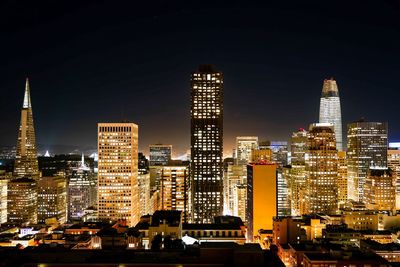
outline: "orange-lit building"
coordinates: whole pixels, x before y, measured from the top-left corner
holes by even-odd
[[[251,156],[251,162],[257,162],[261,160],[271,161],[272,159],[272,150],[270,149],[252,149]]]
[[[247,238],[249,242],[253,242],[254,238],[261,229],[268,230],[272,229],[273,221],[273,217],[277,215],[277,167],[275,163],[271,163],[264,161],[260,161],[256,163],[247,164],[247,203],[246,220],[248,227],[248,236]]]
[[[133,123],[98,123],[98,212],[100,220],[115,221],[121,219],[126,219],[131,227],[137,224],[140,218],[138,179],[138,126]]]

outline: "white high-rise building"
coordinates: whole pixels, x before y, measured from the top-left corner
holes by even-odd
[[[325,79],[323,85],[322,93],[321,95],[320,104],[319,123],[330,123],[334,125],[334,129],[336,141],[336,147],[338,151],[343,151],[342,127],[341,112],[341,107],[339,93],[336,81],[332,78],[330,79]]]

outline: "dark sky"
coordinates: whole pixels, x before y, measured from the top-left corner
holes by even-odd
[[[15,145],[26,74],[30,77],[37,141],[42,147],[58,145],[96,146],[96,123],[119,121],[124,118],[138,123],[140,131],[140,149],[146,152],[148,144],[158,142],[171,143],[179,153],[189,148],[189,112],[190,98],[189,77],[199,64],[210,63],[225,73],[225,118],[225,153],[230,153],[236,135],[258,135],[262,139],[287,140],[292,131],[318,120],[319,100],[323,79],[333,77],[337,80],[341,96],[343,121],[344,125],[363,116],[369,120],[389,121],[390,140],[400,140],[399,108],[400,38],[400,5],[398,1],[299,1],[262,4],[248,1],[128,1],[76,1],[76,6],[70,1],[5,1],[0,2],[0,112],[1,116],[0,145]]]

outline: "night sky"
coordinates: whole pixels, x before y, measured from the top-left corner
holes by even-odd
[[[77,5],[71,5],[72,1],[9,1],[0,2],[0,116],[0,145],[15,145],[26,76],[30,77],[33,108],[38,143],[43,148],[59,145],[96,147],[97,122],[116,122],[126,119],[138,124],[140,149],[148,153],[148,144],[160,142],[172,144],[178,155],[190,147],[190,73],[196,70],[199,64],[210,63],[224,73],[225,84],[224,113],[225,154],[231,153],[235,135],[258,135],[260,139],[287,140],[293,131],[318,120],[319,101],[323,79],[333,77],[337,80],[341,97],[343,125],[363,117],[369,120],[389,121],[389,137],[391,141],[400,140],[399,108],[400,84],[400,5],[398,1],[298,1],[261,4],[247,1],[147,1],[128,1],[76,1]]]

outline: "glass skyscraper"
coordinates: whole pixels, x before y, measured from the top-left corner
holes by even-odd
[[[193,221],[196,223],[212,223],[214,216],[222,215],[223,209],[223,166],[222,162],[223,144],[223,74],[210,65],[201,65],[198,70],[191,75],[191,164],[193,208]]]
[[[364,201],[363,196],[365,180],[370,166],[387,167],[387,152],[388,148],[387,133],[388,128],[387,123],[381,122],[367,122],[361,119],[360,121],[348,124],[347,127],[347,147],[348,183],[348,189],[349,199],[352,199],[356,201]]]
[[[343,151],[342,127],[341,112],[341,107],[339,93],[336,81],[332,78],[330,79],[326,79],[324,80],[322,92],[320,101],[320,105],[319,122],[322,123],[330,123],[334,125],[335,136],[336,140],[336,147],[339,151]]]

